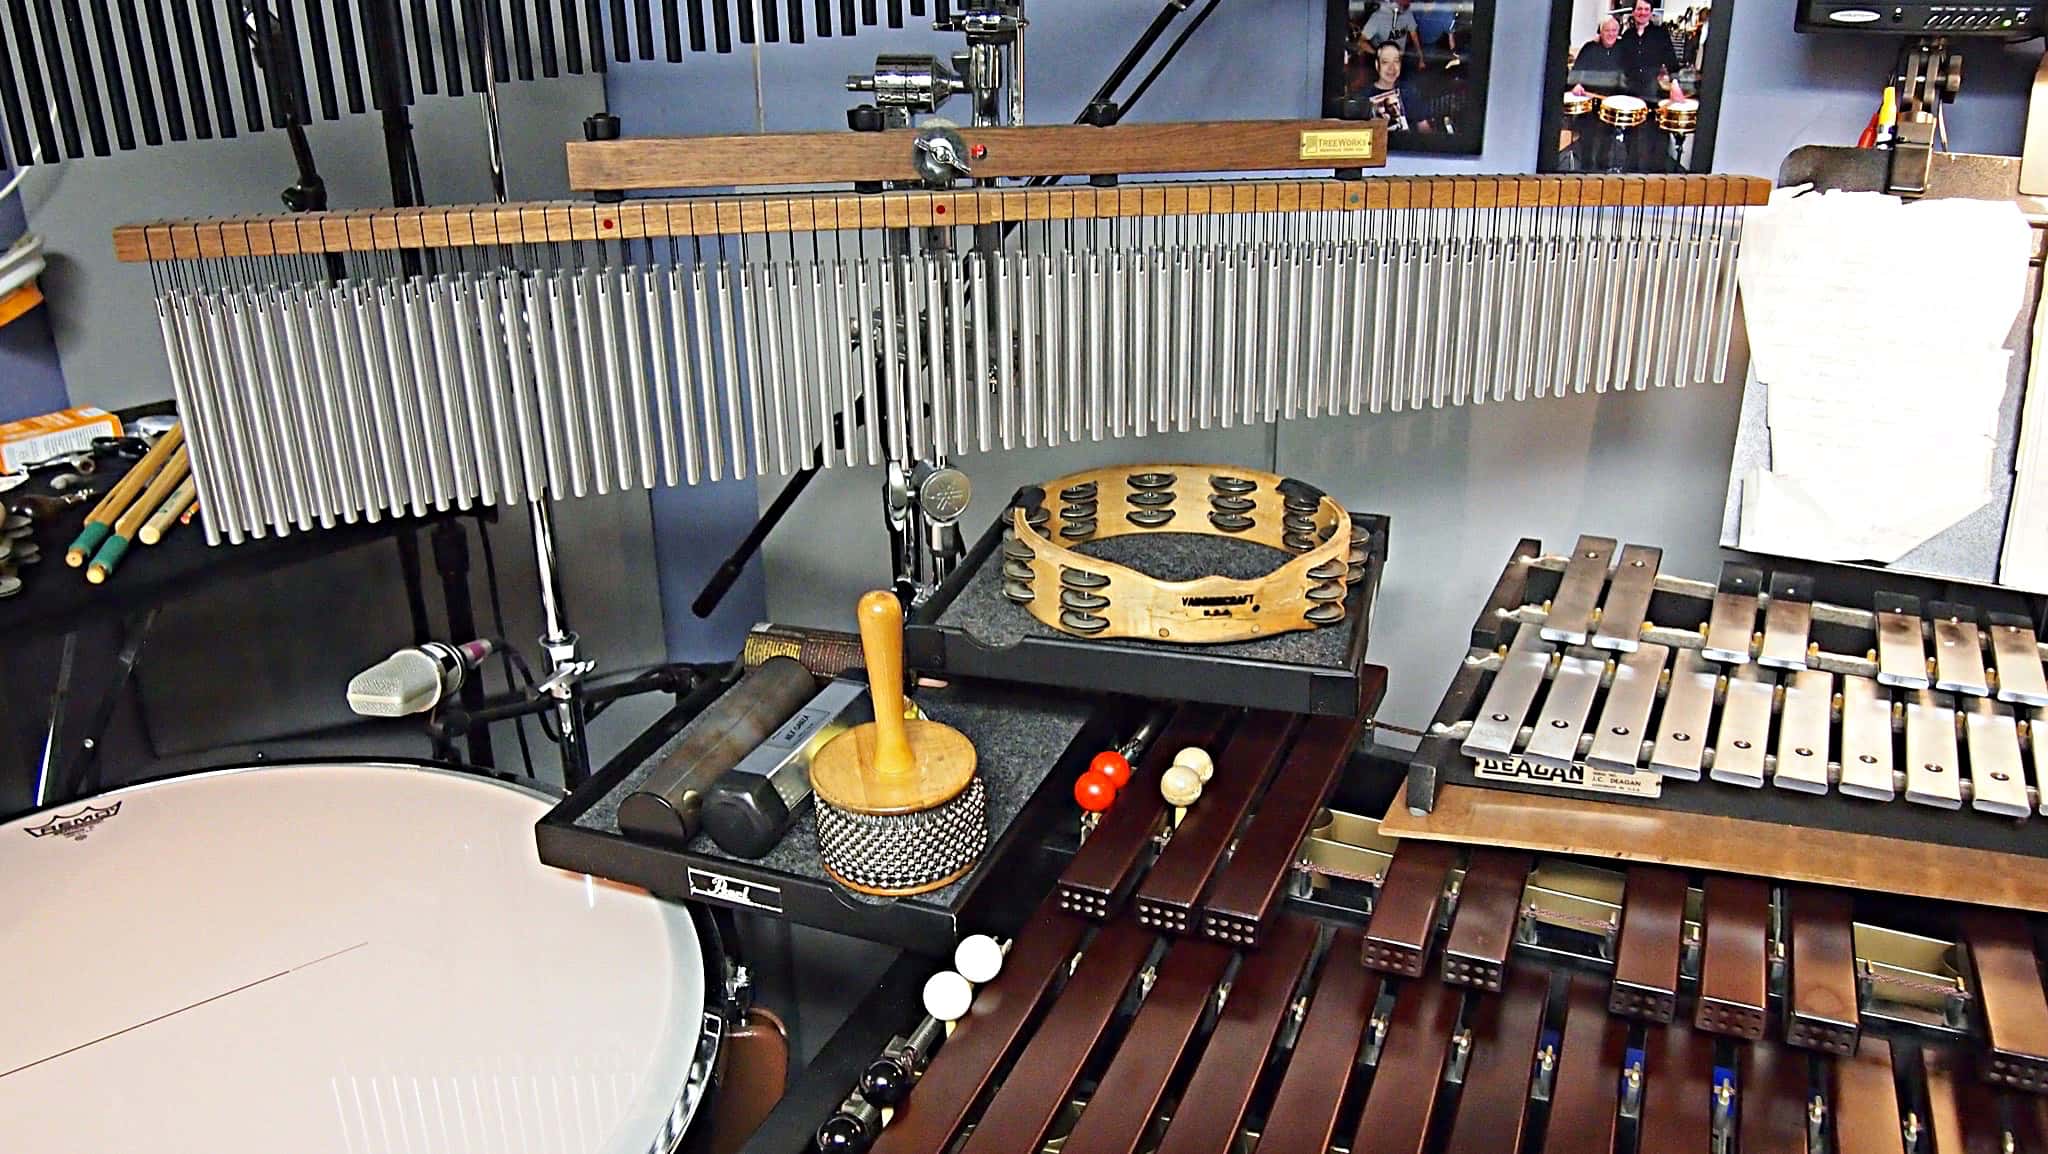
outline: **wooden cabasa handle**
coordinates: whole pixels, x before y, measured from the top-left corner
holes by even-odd
[[[904,720],[903,673],[903,616],[901,603],[891,591],[877,590],[863,595],[858,606],[858,624],[869,680],[876,728],[872,771],[879,775],[902,775],[911,772],[914,762]]]

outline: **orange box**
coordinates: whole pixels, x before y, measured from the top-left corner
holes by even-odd
[[[121,436],[123,426],[117,416],[97,407],[78,407],[0,425],[0,471],[15,472],[56,457],[89,450],[95,438]]]

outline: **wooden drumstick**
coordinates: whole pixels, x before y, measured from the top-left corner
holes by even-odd
[[[143,524],[136,537],[143,545],[154,545],[160,542],[173,524],[177,523],[183,513],[192,503],[196,496],[195,478],[188,473],[171,495]]]
[[[82,531],[66,551],[66,565],[75,568],[84,566],[111,533],[115,522],[141,492],[184,445],[184,429],[181,423],[162,436],[134,467],[110,490],[89,515]]]
[[[176,488],[188,478],[190,467],[188,455],[181,445],[174,452],[168,465],[157,474],[140,497],[133,501],[117,520],[93,557],[86,574],[88,581],[95,584],[103,583],[118,565],[145,522],[160,509]]]

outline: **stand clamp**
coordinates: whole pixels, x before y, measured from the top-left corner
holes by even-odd
[[[1962,57],[1949,48],[1944,37],[1919,38],[1902,47],[1893,80],[1899,99],[1899,114],[1885,191],[1901,197],[1917,198],[1927,193],[1938,126],[1939,105],[1955,101],[1962,85]]]
[[[979,6],[934,25],[936,31],[961,33],[968,43],[968,52],[955,58],[955,68],[964,74],[974,104],[973,125],[984,126],[998,124],[1006,110],[1011,124],[1023,123],[1022,65],[1016,58],[1021,49],[1021,33],[1029,24],[1021,15],[1021,3],[1010,1]]]
[[[874,101],[858,110],[878,109],[886,128],[908,127],[914,116],[934,113],[952,97],[970,90],[964,78],[931,55],[885,54],[877,57],[872,74],[848,76],[845,86],[849,92],[873,93]],[[958,60],[964,68],[965,56]]]

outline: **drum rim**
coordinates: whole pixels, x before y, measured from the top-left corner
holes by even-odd
[[[632,885],[654,901],[680,907],[693,924],[704,969],[704,1007],[694,1049],[670,1114],[649,1145],[650,1154],[672,1154],[684,1143],[715,1082],[718,1058],[722,1050],[731,994],[726,973],[730,950],[711,910],[702,903],[673,901]],[[58,810],[175,783],[270,770],[319,767],[413,771],[508,789],[554,807],[566,797],[517,781],[510,781],[431,760],[384,757],[358,760],[339,756],[308,756],[257,762],[236,762],[154,778],[28,810],[0,821],[0,831],[46,816]]]
[[[232,761],[131,782],[115,788],[77,796],[15,813],[0,821],[0,829],[8,828],[20,821],[91,800],[124,795],[140,790],[193,779],[272,769],[335,767],[390,769],[423,771],[500,786],[557,805],[567,796],[517,781],[507,780],[440,761],[402,757],[352,758],[336,755],[307,755],[256,761]]]

